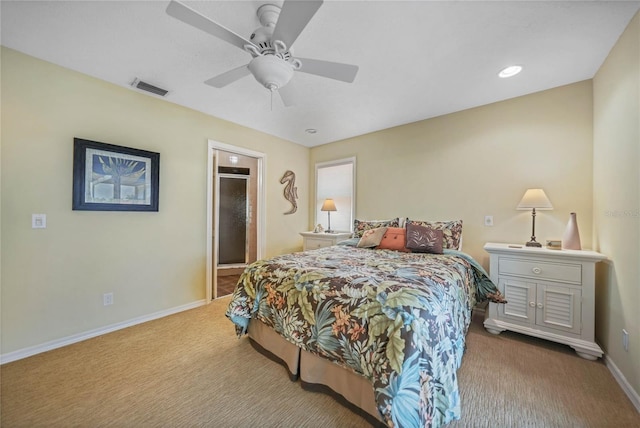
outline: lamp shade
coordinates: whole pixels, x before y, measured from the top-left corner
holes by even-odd
[[[325,200],[321,208],[321,211],[337,211],[337,209],[335,203],[333,199],[325,199]]]
[[[553,207],[550,201],[546,195],[543,189],[527,189],[527,190],[516,208],[518,210],[528,210],[532,209],[543,210],[552,210]]]

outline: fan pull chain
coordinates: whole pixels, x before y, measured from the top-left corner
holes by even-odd
[[[267,86],[267,90],[268,88],[270,92],[270,108],[272,112],[273,110],[273,96],[274,92],[278,89],[276,85],[274,84],[270,84]]]

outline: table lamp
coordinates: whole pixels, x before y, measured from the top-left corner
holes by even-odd
[[[516,208],[518,210],[532,210],[532,233],[531,240],[526,243],[526,247],[542,247],[542,245],[536,241],[535,232],[535,225],[536,209],[541,210],[551,210],[554,208],[546,195],[543,189],[527,189],[522,199]]]
[[[328,215],[328,227],[326,231],[324,232],[329,233],[334,233],[331,229],[330,220],[330,212],[335,211],[337,211],[335,203],[333,199],[327,198],[324,202],[321,208],[321,211],[327,211]]]

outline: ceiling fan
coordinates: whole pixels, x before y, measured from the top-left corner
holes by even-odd
[[[171,0],[166,10],[169,15],[238,47],[250,54],[252,58],[249,63],[233,69],[205,81],[206,84],[217,88],[221,88],[250,74],[262,85],[272,92],[278,91],[286,107],[294,104],[295,94],[291,85],[287,85],[296,71],[312,74],[350,83],[353,82],[358,71],[358,66],[321,60],[294,57],[291,46],[322,4],[323,0],[284,0],[282,7],[272,4],[264,4],[258,8],[257,15],[262,26],[254,31],[248,40],[198,12],[176,0]]]

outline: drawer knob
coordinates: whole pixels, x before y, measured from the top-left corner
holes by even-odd
[[[542,271],[542,269],[538,267],[534,267],[533,269],[532,267],[532,272],[535,274],[540,274]]]
[[[535,305],[536,307],[535,302],[531,301],[533,302],[529,302],[529,306],[531,307],[535,307]]]
[[[543,308],[543,304],[542,303],[538,303],[537,306],[540,310],[541,309]]]

